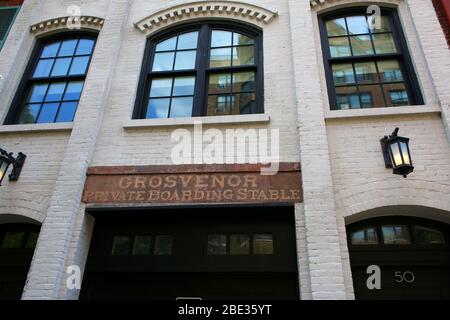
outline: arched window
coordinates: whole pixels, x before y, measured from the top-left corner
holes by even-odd
[[[409,55],[399,19],[395,10],[391,9],[382,9],[380,16],[366,16],[366,9],[357,8],[353,9],[346,8],[345,10],[321,16],[320,25],[325,68],[327,79],[330,104],[331,110],[355,109],[381,107],[394,107],[408,105],[424,104]]]
[[[6,120],[6,124],[21,124],[67,122],[73,121],[81,94],[95,44],[95,37],[89,34],[83,34],[78,36],[66,36],[48,39],[39,42],[31,59],[25,75]]]
[[[223,24],[211,23],[187,25],[162,34],[149,40],[143,65],[143,70],[133,118],[165,118],[247,114],[263,112],[262,99],[263,95],[262,46],[261,34],[257,30]]]

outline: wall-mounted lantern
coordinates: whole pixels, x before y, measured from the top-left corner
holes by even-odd
[[[381,140],[381,144],[384,156],[386,168],[392,168],[394,174],[402,175],[406,178],[409,173],[413,172],[414,168],[411,158],[409,147],[409,138],[401,137],[397,135],[400,128],[396,128],[390,136],[386,136]]]
[[[16,181],[19,177],[24,163],[27,156],[20,151],[15,159],[12,155],[14,153],[10,153],[0,148],[0,186],[2,182],[4,177],[5,176],[10,165],[14,165],[11,173],[9,176],[9,181]]]

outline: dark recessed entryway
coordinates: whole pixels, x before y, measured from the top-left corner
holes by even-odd
[[[448,225],[425,219],[401,217],[385,217],[367,220],[347,226],[348,241],[355,294],[356,299],[450,299],[450,234]],[[381,275],[381,289],[368,289],[367,280],[371,274],[367,274],[367,268],[372,265],[379,266]]]
[[[245,207],[168,209],[94,213],[96,221],[80,297],[82,299],[172,299],[194,297],[204,299],[299,299],[296,249],[294,211],[293,207]]]
[[[39,233],[40,227],[36,225],[22,224],[0,224],[0,300],[18,300],[21,298],[26,279],[33,255],[34,250]]]

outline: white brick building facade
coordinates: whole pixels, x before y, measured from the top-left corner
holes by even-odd
[[[31,222],[42,226],[22,297],[26,299],[78,299],[79,290],[69,290],[66,285],[66,267],[77,264],[84,271],[95,219],[88,214],[82,198],[88,167],[172,165],[171,152],[174,146],[170,134],[179,127],[193,131],[193,118],[176,121],[171,119],[132,120],[147,40],[159,32],[180,24],[204,20],[239,21],[262,30],[264,66],[264,115],[241,115],[204,118],[203,129],[216,128],[222,132],[231,128],[280,130],[280,162],[301,163],[303,202],[295,205],[296,235],[300,299],[355,299],[347,238],[346,225],[369,218],[394,215],[420,217],[450,225],[450,53],[431,1],[417,0],[385,0],[381,1],[351,0],[266,0],[185,2],[164,0],[75,0],[52,1],[25,0],[0,54],[0,118],[3,124],[38,38],[69,30],[61,18],[67,17],[69,6],[79,6],[82,18],[81,29],[98,31],[97,42],[73,123],[28,124],[0,126],[0,147],[11,152],[24,152],[27,159],[19,180],[11,183],[5,178],[0,189],[0,223]],[[318,17],[325,12],[371,3],[397,9],[423,99],[424,105],[350,110],[330,110]],[[406,179],[392,174],[392,170],[386,169],[379,140],[399,126],[401,135],[409,137],[415,171]]]

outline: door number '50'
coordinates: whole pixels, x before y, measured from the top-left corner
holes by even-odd
[[[402,283],[404,282],[409,283],[413,283],[415,280],[415,276],[413,272],[409,271],[403,271],[405,272],[399,271],[395,271],[394,276],[394,281],[398,283]]]

